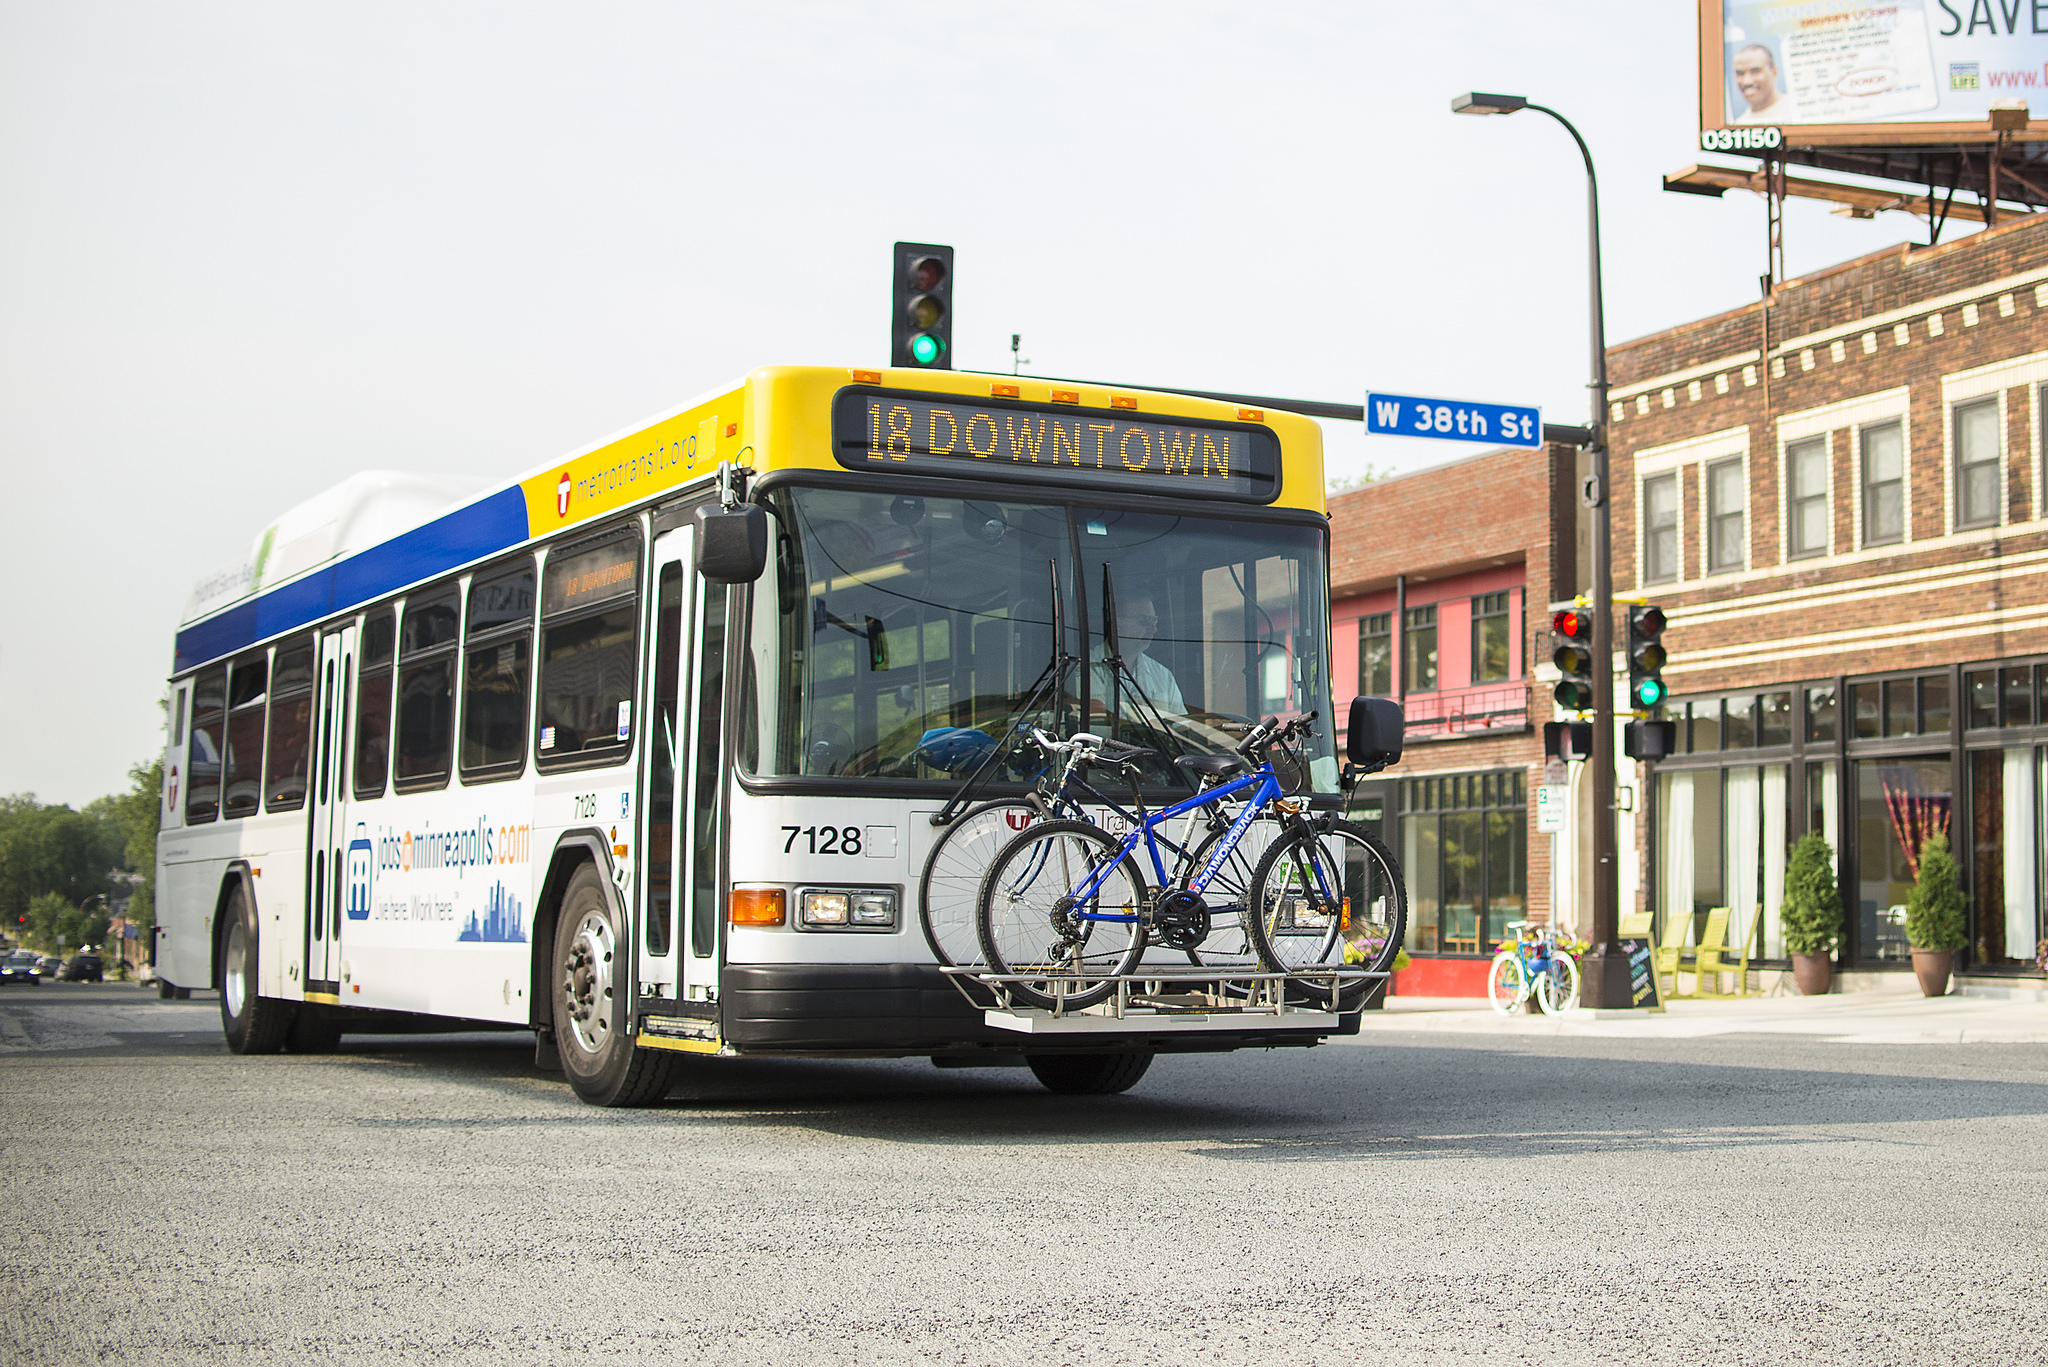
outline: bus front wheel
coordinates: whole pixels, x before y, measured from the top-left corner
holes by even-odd
[[[661,1100],[672,1082],[673,1054],[634,1046],[626,971],[632,958],[601,877],[592,865],[584,863],[570,879],[557,920],[551,980],[553,1032],[562,1069],[573,1090],[583,1101],[600,1106],[638,1106]]]

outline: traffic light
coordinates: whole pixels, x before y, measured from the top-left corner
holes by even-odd
[[[1629,668],[1629,696],[1632,710],[1649,712],[1660,706],[1668,697],[1668,689],[1660,676],[1667,660],[1667,653],[1661,643],[1661,637],[1667,625],[1666,616],[1659,606],[1633,605],[1629,608],[1627,648]]]
[[[1653,760],[1666,758],[1676,752],[1676,722],[1635,720],[1625,724],[1623,750],[1628,758],[1638,760]]]
[[[951,299],[954,251],[950,246],[897,242],[895,246],[892,312],[891,366],[952,370],[950,335],[952,326]]]
[[[1569,713],[1591,711],[1594,705],[1592,668],[1594,663],[1592,650],[1593,620],[1587,609],[1573,608],[1553,613],[1552,628],[1560,643],[1553,655],[1553,662],[1564,677],[1554,690],[1555,702]]]

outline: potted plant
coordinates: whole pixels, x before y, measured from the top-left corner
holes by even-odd
[[[1822,836],[1810,832],[1796,843],[1789,863],[1781,912],[1783,931],[1792,958],[1795,983],[1802,995],[1825,995],[1831,988],[1834,958],[1844,933],[1844,917],[1829,845]]]
[[[1958,872],[1946,835],[1934,834],[1922,844],[1916,882],[1907,899],[1905,928],[1919,984],[1925,996],[1946,995],[1953,963],[1953,953],[1968,943],[1964,896],[1958,884]]]

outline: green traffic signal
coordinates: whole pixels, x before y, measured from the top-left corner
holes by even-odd
[[[945,348],[942,339],[931,333],[921,332],[912,337],[909,347],[912,358],[921,365],[931,365],[942,357]]]
[[[1638,682],[1634,691],[1634,698],[1637,705],[1644,709],[1652,709],[1662,704],[1668,695],[1668,690],[1661,679],[1647,678]]]
[[[1591,684],[1567,679],[1556,686],[1553,696],[1558,706],[1568,711],[1577,712],[1590,711],[1594,704]]]

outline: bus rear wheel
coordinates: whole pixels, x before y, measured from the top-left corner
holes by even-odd
[[[1069,1095],[1107,1095],[1127,1091],[1143,1077],[1153,1060],[1153,1053],[1147,1049],[1108,1053],[1035,1054],[1026,1056],[1026,1062],[1041,1084],[1052,1092]]]
[[[254,911],[239,884],[231,891],[220,917],[220,1007],[224,1037],[229,1049],[236,1054],[272,1054],[281,1048],[293,1022],[293,1004],[259,995],[259,929]]]
[[[649,1105],[665,1096],[673,1080],[674,1054],[635,1046],[625,973],[631,957],[603,882],[592,864],[583,864],[570,879],[557,921],[551,975],[553,1032],[562,1069],[573,1090],[586,1103],[609,1107]]]

